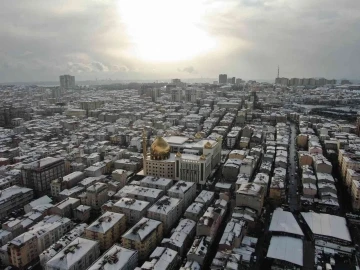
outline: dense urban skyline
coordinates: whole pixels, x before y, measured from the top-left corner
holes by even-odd
[[[21,7],[14,1],[1,3],[0,30],[2,45],[0,52],[0,82],[29,81],[56,81],[59,75],[71,73],[81,80],[109,79],[136,80],[140,79],[195,78],[216,78],[222,72],[246,79],[274,79],[277,74],[277,64],[281,67],[281,77],[316,77],[357,79],[358,62],[354,55],[358,55],[360,51],[358,44],[360,24],[359,14],[352,11],[360,9],[360,2],[355,0],[343,0],[340,7],[337,1],[288,1],[280,0],[262,1],[258,0],[226,1],[213,0],[193,1],[94,1],[59,1],[55,3],[41,0],[21,3]]]

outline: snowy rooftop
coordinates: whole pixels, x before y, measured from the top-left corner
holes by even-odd
[[[212,238],[203,236],[195,239],[189,251],[188,250],[188,255],[190,254],[194,254],[200,257],[206,257],[206,254],[207,256],[209,246],[210,246],[211,239]]]
[[[171,236],[170,238],[164,238],[161,244],[166,243],[170,243],[178,247],[182,247],[186,239],[194,228],[195,228],[196,224],[196,222],[192,220],[188,219],[182,219]]]
[[[78,171],[75,171],[63,177],[63,181],[70,181],[75,178],[78,177],[80,177],[84,175],[82,172]]]
[[[195,183],[191,182],[181,181],[179,181],[171,187],[168,192],[182,193],[186,193],[189,189],[195,185]]]
[[[201,268],[199,263],[195,261],[186,261],[185,265],[180,268],[180,270],[200,270]]]
[[[212,201],[214,198],[215,193],[211,191],[204,190],[203,189],[197,197],[196,196],[195,202],[198,202],[207,204],[207,203]]]
[[[242,233],[243,230],[246,226],[246,222],[242,220],[231,219],[227,224],[225,228],[224,232],[221,238],[220,243],[222,245],[227,245],[232,246],[232,245],[235,240],[235,238],[239,238]]]
[[[162,178],[151,176],[147,176],[139,182],[144,183],[155,184],[161,186],[166,186],[172,183],[174,181],[171,179],[166,178]]]
[[[123,197],[125,198],[122,198],[114,204],[114,207],[125,208],[137,211],[141,211],[149,206],[150,203],[146,201],[139,200]]]
[[[59,252],[67,245],[76,238],[83,234],[83,233],[85,229],[88,225],[86,223],[82,223],[78,225],[73,229],[52,245],[47,249],[40,254],[40,261],[47,261],[51,258],[53,257]]]
[[[74,265],[80,261],[94,246],[98,245],[99,242],[79,237],[74,240],[56,255],[48,261],[46,265],[54,269],[71,269],[73,265]]]
[[[151,188],[145,187],[136,186],[132,185],[126,185],[120,190],[116,193],[115,197],[127,197],[128,195],[129,194],[138,196],[142,196],[154,198],[157,198],[163,194],[163,191],[158,189]]]
[[[277,208],[273,213],[269,229],[269,231],[283,232],[286,233],[294,234],[302,236],[304,235],[299,225],[291,212],[284,211],[283,209],[279,208]]]
[[[96,261],[92,266],[87,269],[90,270],[100,270],[98,269],[107,270],[119,270],[123,269],[123,268],[133,256],[137,256],[137,252],[138,251],[125,248],[117,244],[116,244],[111,247],[111,248],[107,250],[108,251]]]
[[[18,186],[15,185],[0,191],[0,204],[1,204],[6,201],[10,199],[12,196],[16,196],[21,194],[22,193],[32,192],[32,189]]]
[[[272,236],[268,250],[267,257],[284,261],[292,263],[299,266],[303,266],[303,242],[301,239],[285,236]]]
[[[167,214],[179,205],[180,205],[181,200],[177,198],[167,197],[169,196],[163,196],[147,210],[150,212],[163,214]]]
[[[87,230],[100,233],[106,233],[106,232],[114,227],[116,223],[118,223],[120,220],[124,218],[124,214],[111,212],[106,212],[99,218],[88,227],[87,226]]]
[[[301,214],[304,219],[308,225],[311,231],[315,234],[324,236],[331,237],[346,241],[351,242],[351,237],[346,223],[346,219],[342,217],[327,214],[311,212],[302,212]]]
[[[143,218],[125,233],[122,237],[129,239],[133,241],[137,241],[141,242],[143,240],[151,233],[157,229],[162,223],[159,221],[147,218]]]
[[[48,196],[44,195],[46,196],[43,196],[29,203],[29,204],[31,207],[32,208],[40,205],[49,204],[52,202],[52,198],[51,200]]]
[[[257,196],[261,194],[263,190],[263,187],[260,185],[253,183],[250,183],[246,184],[241,184],[241,185],[237,191],[237,193],[253,196]]]
[[[178,253],[175,251],[171,249],[163,247],[157,247],[154,251],[150,256],[148,261],[144,262],[144,263],[141,268],[141,269],[158,270],[168,269],[174,262],[174,260],[177,260],[178,256],[177,258]]]
[[[197,214],[201,212],[204,208],[205,207],[203,203],[195,202],[191,204],[186,210],[186,212],[193,213]]]

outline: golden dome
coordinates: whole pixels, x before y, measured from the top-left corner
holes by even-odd
[[[170,146],[162,137],[158,136],[152,144],[151,147],[151,151],[152,153],[157,155],[168,154],[170,151]]]
[[[203,153],[200,157],[200,160],[206,160],[206,157]]]
[[[181,157],[183,155],[179,152],[177,152],[176,155],[176,157]]]
[[[212,147],[212,144],[208,141],[207,141],[204,146],[204,148],[209,149],[213,148]]]
[[[197,139],[202,139],[203,137],[201,133],[199,132],[197,132],[194,137]]]
[[[217,142],[221,142],[222,141],[222,137],[221,136],[216,139]]]

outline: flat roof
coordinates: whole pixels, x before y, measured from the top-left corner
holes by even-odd
[[[140,181],[142,183],[146,183],[153,184],[161,186],[166,186],[170,184],[172,184],[173,180],[171,179],[159,177],[151,176],[147,176]]]
[[[273,213],[269,229],[269,231],[283,232],[288,233],[294,234],[302,236],[304,235],[299,225],[291,212],[284,211],[283,209],[279,208],[277,208]]]
[[[262,186],[255,183],[249,183],[245,184],[241,184],[239,188],[236,193],[240,193],[242,194],[254,196],[259,195],[262,191],[263,187]]]
[[[185,193],[196,184],[194,182],[190,182],[181,180],[176,183],[168,190],[169,194],[172,192],[179,193]]]
[[[303,266],[303,241],[297,238],[285,236],[272,236],[268,250],[267,257],[284,261],[292,263],[296,265]]]
[[[310,229],[314,234],[326,236],[335,238],[346,241],[351,242],[351,237],[346,223],[346,219],[342,217],[321,213],[309,212],[302,212],[301,214],[304,219],[308,225]]]
[[[130,209],[134,211],[141,211],[149,206],[150,203],[146,201],[138,200],[131,198],[123,197],[113,205],[113,206],[121,208],[125,208]]]
[[[170,136],[168,137],[164,137],[163,139],[170,144],[177,144],[181,145],[185,143],[185,142],[189,140],[189,138],[182,136]]]

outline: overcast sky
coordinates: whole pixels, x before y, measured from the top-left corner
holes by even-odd
[[[144,0],[71,0],[67,1],[55,0],[0,0],[0,82],[31,81],[57,81],[59,75],[67,73],[75,75],[77,80],[94,79],[151,79],[217,77],[219,73],[246,79],[271,79],[276,77],[278,64],[280,67],[280,75],[287,77],[308,77],[345,78],[358,79],[360,68],[360,0]]]

